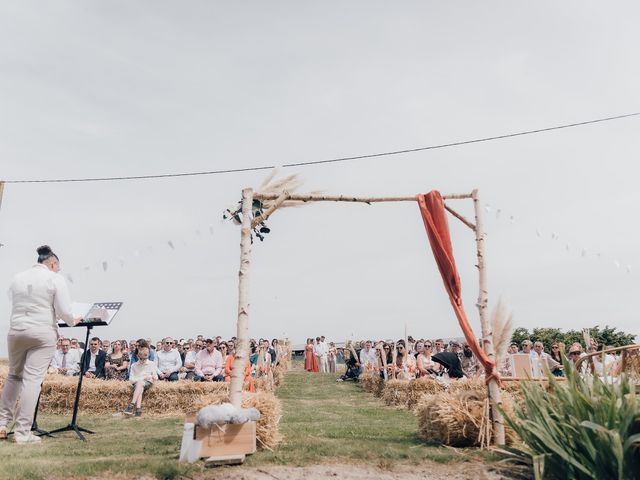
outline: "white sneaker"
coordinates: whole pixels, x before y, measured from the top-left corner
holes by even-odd
[[[0,426],[0,440],[8,439],[7,438],[7,430],[6,426]]]
[[[30,432],[26,434],[20,434],[16,432],[12,438],[12,442],[18,444],[38,444],[42,442],[41,438],[35,435]]]

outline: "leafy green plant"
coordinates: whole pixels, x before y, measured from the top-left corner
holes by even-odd
[[[603,381],[596,377],[582,377],[565,357],[564,364],[567,381],[561,383],[550,374],[548,390],[537,382],[523,382],[521,388],[523,395],[523,405],[515,405],[513,417],[505,416],[505,420],[520,438],[522,445],[508,450],[524,458],[533,467],[535,478],[640,480],[640,399],[635,395],[634,387],[624,376],[614,384]]]

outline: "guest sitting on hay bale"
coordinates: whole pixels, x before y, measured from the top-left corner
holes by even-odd
[[[346,367],[346,372],[342,376],[337,379],[337,381],[341,381],[352,380],[358,383],[360,374],[360,365],[357,359],[357,356],[354,356],[348,349],[344,349],[343,354]]]
[[[103,379],[105,378],[105,373],[106,353],[101,348],[101,340],[97,337],[93,337],[90,341],[89,346],[89,350],[83,354],[80,360],[80,364],[84,373],[85,377]]]
[[[203,349],[204,342],[201,340],[196,340],[192,345],[187,351],[185,356],[184,365],[182,370],[185,375],[185,379],[192,380],[197,380],[195,372],[195,365],[197,353]]]
[[[179,372],[182,367],[182,361],[179,352],[174,348],[175,342],[171,337],[165,337],[162,342],[162,349],[156,352],[158,369],[158,376],[159,380],[172,381],[177,381]]]
[[[148,350],[148,360],[155,363],[156,358],[155,353],[151,347],[150,342],[142,338],[136,341],[132,341],[131,345],[133,348],[132,352],[130,356],[131,363],[130,365],[138,361],[137,350],[142,347],[146,347]]]
[[[128,353],[122,351],[122,343],[119,339],[113,342],[112,352],[107,355],[105,365],[105,374],[107,380],[127,380],[129,361],[129,357]]]
[[[148,359],[149,354],[149,350],[148,346],[139,346],[137,350],[138,360],[131,367],[129,377],[133,390],[133,395],[130,403],[123,412],[127,416],[133,415],[135,410],[135,416],[140,418],[142,410],[142,399],[144,391],[148,390],[157,378],[157,368],[156,364]]]
[[[195,373],[197,377],[196,380],[205,381],[223,381],[224,379],[222,373],[224,365],[223,366],[221,353],[216,349],[216,345],[214,340],[210,338],[206,340],[206,348],[200,351],[196,356]]]
[[[60,350],[57,350],[53,358],[50,367],[57,373],[61,375],[72,376],[78,374],[80,362],[80,356],[77,350],[71,348],[71,343],[69,339],[62,339],[60,346]]]
[[[464,343],[461,354],[459,356],[461,363],[461,367],[464,374],[467,378],[474,378],[478,377],[481,373],[480,365],[471,348],[467,343]]]

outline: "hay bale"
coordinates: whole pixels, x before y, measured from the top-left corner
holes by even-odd
[[[145,415],[182,415],[195,413],[204,406],[221,404],[229,401],[228,384],[221,382],[217,383],[184,381],[176,382],[156,382],[145,395],[143,405]],[[129,382],[109,380],[84,379],[79,408],[80,413],[94,415],[109,415],[122,410],[130,400],[132,392]],[[279,423],[281,416],[281,404],[271,391],[259,391],[254,394],[247,392],[243,394],[242,406],[246,408],[254,407],[260,411],[261,417],[256,427],[259,448],[274,449],[282,439],[279,430]],[[64,377],[56,375],[48,375],[43,383],[39,412],[44,413],[67,415],[72,411],[77,385],[77,377]],[[4,381],[7,371],[0,371],[0,386]]]
[[[169,382],[157,381],[144,396],[143,407],[145,414],[179,415],[194,411],[196,403],[203,399],[215,399],[228,396],[228,384],[221,382],[199,382],[185,381]],[[101,414],[110,414],[124,409],[130,400],[132,393],[131,383],[113,380],[84,379],[82,387],[79,409],[80,413]],[[69,412],[73,406],[78,378],[53,375],[48,375],[43,384],[40,411],[47,413],[61,414]]]
[[[422,398],[423,396],[438,393],[444,391],[444,387],[433,379],[431,378],[425,377],[410,381],[407,393],[407,399],[406,404],[408,409],[414,410]]]
[[[273,383],[275,387],[279,387],[283,385],[284,383],[284,379],[286,370],[286,366],[282,365],[283,364],[278,364],[273,370]]]
[[[424,396],[415,409],[419,424],[419,435],[429,443],[449,445],[456,447],[469,447],[480,446],[480,430],[490,419],[484,418],[486,395],[486,389],[482,391],[472,388],[468,388],[453,392],[449,391]],[[513,397],[505,391],[502,397],[503,408],[508,414],[512,414]],[[508,445],[513,442],[515,435],[511,429],[507,428],[505,430]],[[489,434],[493,435],[491,427]]]
[[[374,384],[377,380],[377,377],[373,375],[369,374],[362,374],[359,379],[359,384],[363,389],[364,391],[369,393],[373,393],[374,389]]]
[[[408,397],[409,386],[410,382],[405,380],[394,380],[396,379],[384,382],[381,396],[385,404],[392,406],[406,406]]]

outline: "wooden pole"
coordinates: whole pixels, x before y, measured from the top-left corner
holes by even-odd
[[[479,297],[476,305],[479,311],[482,332],[483,348],[489,359],[495,361],[495,355],[493,341],[493,334],[487,314],[488,299],[485,254],[485,236],[482,217],[482,210],[479,199],[478,190],[474,189],[472,193],[472,198],[474,203],[475,217],[475,232],[476,236],[479,277]],[[498,408],[501,404],[500,388],[495,378],[492,378],[488,384],[488,396],[491,406],[494,434],[494,440],[497,445],[505,445],[505,440],[504,419]]]
[[[243,385],[246,365],[249,359],[249,337],[248,332],[249,310],[249,286],[251,239],[251,219],[253,199],[253,191],[250,187],[242,190],[242,219],[240,253],[239,286],[239,294],[236,347],[230,385],[230,402],[236,407],[241,407]]]
[[[352,202],[367,203],[398,202],[413,202],[417,201],[416,196],[378,197],[363,197],[340,195],[306,194],[291,194],[287,196],[286,200],[307,202],[316,201]],[[265,194],[255,191],[254,198],[261,200],[277,200],[281,195],[276,193],[269,194]],[[472,194],[450,194],[443,195],[443,199],[461,199],[472,198]]]
[[[3,196],[5,182],[0,182],[0,208],[1,208]]]
[[[455,217],[458,218],[458,219],[472,230],[475,231],[476,227],[473,223],[469,221],[462,215],[457,212],[449,206],[446,204],[444,204],[444,208]]]

